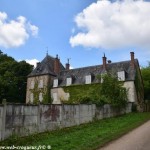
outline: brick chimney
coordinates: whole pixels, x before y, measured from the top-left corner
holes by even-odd
[[[102,56],[103,62],[103,70],[106,70],[106,64],[107,58],[105,56],[105,52],[103,58]]]
[[[57,75],[60,71],[60,58],[59,60],[58,55],[56,55],[56,57],[54,61],[54,71]]]
[[[66,64],[66,70],[70,70],[69,58],[68,61]]]
[[[132,68],[134,68],[134,64],[135,66],[134,61],[134,52],[130,52],[131,59],[131,63],[130,64]]]

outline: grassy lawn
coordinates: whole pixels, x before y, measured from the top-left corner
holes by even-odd
[[[44,145],[51,145],[52,149],[53,150],[91,150],[96,149],[101,146],[112,140],[117,138],[150,119],[150,113],[132,113],[130,114],[124,115],[119,117],[106,119],[82,125],[69,128],[67,128],[55,131],[47,132],[39,134],[37,134],[22,138],[18,138],[16,137],[8,139],[2,142],[0,142],[0,145],[11,145],[20,146],[27,145],[27,146],[31,145],[35,146]]]

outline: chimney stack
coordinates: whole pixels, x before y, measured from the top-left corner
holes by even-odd
[[[54,61],[54,71],[57,75],[60,71],[60,58],[59,60],[58,55],[56,55],[56,57]]]
[[[108,64],[112,63],[111,62],[111,60],[108,60]]]
[[[103,62],[103,70],[106,70],[106,64],[107,58],[105,56],[105,52],[103,58],[102,56]]]
[[[134,68],[134,52],[130,52],[131,58],[131,67]]]
[[[66,64],[66,70],[70,70],[69,58],[68,61]]]

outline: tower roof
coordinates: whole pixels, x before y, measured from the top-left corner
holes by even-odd
[[[54,64],[55,58],[47,54],[45,58],[39,63],[37,63],[37,65],[35,69],[28,75],[28,77],[33,76],[46,75],[47,74],[55,76],[57,75],[54,71]],[[65,69],[63,65],[60,63],[60,71],[61,71]]]

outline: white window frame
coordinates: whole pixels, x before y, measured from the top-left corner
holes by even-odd
[[[30,84],[30,89],[34,89],[34,84],[36,83],[32,80]]]
[[[70,77],[68,77],[66,81],[66,86],[70,86],[72,83],[72,78]]]
[[[85,78],[85,84],[91,84],[92,80],[92,79],[91,75],[86,75]]]
[[[42,102],[43,100],[43,93],[39,93],[39,101]]]
[[[34,96],[33,93],[30,93],[30,101],[32,104],[34,100]]]
[[[38,88],[43,88],[43,79],[40,79],[39,81]]]
[[[53,82],[53,87],[58,87],[58,79],[54,79]]]
[[[53,102],[56,102],[58,99],[58,93],[53,93]]]
[[[119,71],[117,72],[118,80],[119,81],[125,81],[125,71]]]

